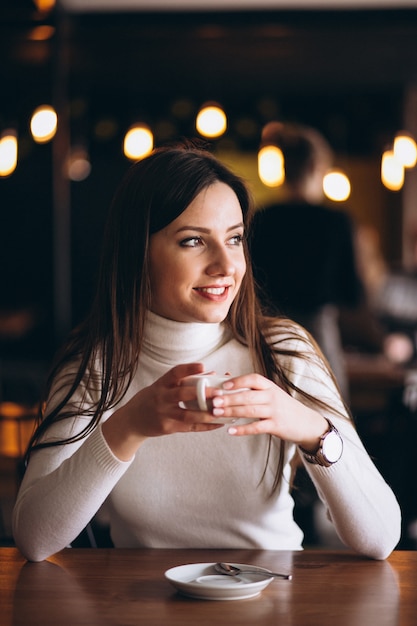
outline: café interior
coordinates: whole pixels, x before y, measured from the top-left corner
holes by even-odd
[[[266,207],[281,192],[276,183],[264,182],[259,169],[259,149],[262,127],[270,121],[305,124],[321,131],[335,152],[335,170],[349,182],[347,195],[325,199],[330,207],[350,213],[357,233],[358,262],[369,297],[363,310],[339,312],[349,384],[349,404],[360,435],[378,467],[396,493],[405,515],[401,548],[417,550],[417,500],[414,462],[417,439],[417,165],[413,160],[396,168],[394,141],[401,136],[417,142],[417,2],[299,1],[105,0],[3,0],[0,9],[0,213],[1,217],[0,398],[0,546],[12,546],[11,513],[22,470],[22,456],[34,425],[34,414],[53,355],[70,329],[84,317],[92,297],[106,210],[121,176],[140,154],[126,155],[126,133],[133,129],[147,132],[154,147],[181,137],[205,137],[214,153],[249,181],[258,208]],[[373,304],[376,285],[393,274],[409,278],[405,297],[394,295],[395,322]],[[227,118],[225,130],[208,136],[196,128],[196,116],[205,106],[216,104]],[[322,547],[339,545],[312,495],[313,535],[307,540]],[[52,107],[57,123],[50,137],[36,137],[31,121],[41,106]],[[4,162],[6,139],[15,144],[14,160]],[[383,169],[384,157],[391,158],[392,168]],[[305,504],[299,502],[301,522]]]

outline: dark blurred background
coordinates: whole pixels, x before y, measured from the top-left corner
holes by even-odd
[[[303,122],[322,130],[354,181],[349,207],[359,221],[372,223],[380,234],[383,251],[390,263],[403,260],[403,194],[388,192],[379,183],[380,153],[405,124],[406,110],[414,96],[417,67],[417,8],[396,8],[349,10],[344,3],[333,3],[339,10],[297,8],[297,1],[280,9],[280,2],[266,2],[262,11],[257,3],[222,3],[223,10],[210,10],[211,2],[187,2],[192,10],[184,11],[179,3],[161,3],[163,9],[152,11],[159,3],[130,2],[64,2],[50,10],[40,11],[32,0],[3,0],[0,10],[0,129],[14,125],[19,133],[19,163],[13,175],[0,179],[2,244],[1,309],[31,308],[35,318],[32,330],[3,343],[3,351],[41,358],[58,344],[67,330],[82,317],[90,299],[103,221],[114,188],[129,164],[121,149],[124,131],[138,118],[152,126],[156,144],[180,136],[195,136],[194,118],[199,106],[208,99],[222,103],[230,121],[226,135],[213,146],[251,179],[261,204],[269,192],[256,180],[256,154],[262,126],[271,119]],[[29,131],[29,118],[36,105],[54,103],[60,116],[60,138],[46,146],[33,143]],[[63,150],[80,141],[89,149],[92,167],[89,178],[72,184],[62,180]],[[70,246],[71,272],[60,281],[54,274],[55,246]],[[56,242],[56,212],[58,204],[70,204],[68,241]],[[83,12],[71,9],[82,5]]]

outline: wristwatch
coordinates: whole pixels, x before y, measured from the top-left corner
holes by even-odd
[[[331,421],[325,418],[329,425],[329,428],[320,439],[319,447],[316,453],[312,454],[300,447],[304,457],[309,463],[319,465],[325,467],[329,467],[335,463],[341,458],[343,450],[343,441],[340,434]]]

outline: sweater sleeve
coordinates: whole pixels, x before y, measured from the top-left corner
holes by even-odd
[[[123,462],[116,458],[106,443],[99,424],[88,437],[73,443],[35,450],[32,454],[18,494],[13,513],[13,534],[17,546],[28,560],[41,561],[65,547],[73,541],[93,517],[115,485],[130,465],[131,461]],[[83,427],[86,418],[80,417],[73,420],[68,419],[55,423],[48,431],[48,438],[63,438],[71,435]]]
[[[316,398],[321,399],[335,410],[325,410],[308,402],[324,416],[332,421],[341,434],[344,446],[342,456],[338,462],[328,468],[308,463],[299,451],[305,467],[313,482],[320,498],[326,508],[328,517],[333,523],[340,538],[347,546],[361,554],[377,559],[385,559],[396,546],[400,538],[401,528],[401,512],[395,495],[372,461],[363,444],[351,419],[346,413],[342,401],[329,373],[312,347],[307,359],[297,359],[295,368],[293,360],[291,378],[293,383]],[[298,400],[306,403],[305,399],[298,394]]]

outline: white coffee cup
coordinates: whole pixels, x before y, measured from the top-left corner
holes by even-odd
[[[181,385],[192,386],[196,388],[196,401],[180,402],[181,408],[192,410],[211,411],[210,401],[206,398],[206,391],[207,387],[222,389],[223,396],[249,390],[249,388],[245,388],[223,389],[223,383],[231,379],[231,376],[222,376],[215,374],[198,374],[186,377],[182,380]],[[256,420],[243,418],[237,419],[229,417],[225,418],[217,417],[211,422],[224,424],[231,423],[249,423]]]

